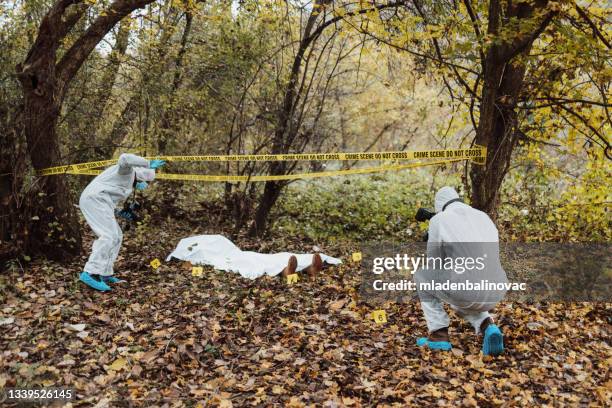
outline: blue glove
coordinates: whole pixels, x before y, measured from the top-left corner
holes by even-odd
[[[162,166],[166,164],[166,161],[162,160],[160,160],[154,159],[156,160],[151,160],[149,163],[149,168],[153,169],[157,169]]]
[[[148,183],[143,181],[139,181],[141,182],[137,182],[135,186],[136,190],[142,191],[146,189],[148,187]]]
[[[123,218],[129,221],[133,221],[134,220],[134,216],[132,212],[130,211],[124,210],[122,210],[117,213],[118,216]]]

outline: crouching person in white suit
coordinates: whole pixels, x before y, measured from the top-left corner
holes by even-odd
[[[429,333],[428,337],[422,337],[417,340],[417,346],[438,350],[448,350],[452,348],[448,335],[449,318],[443,306],[444,303],[449,304],[454,311],[472,325],[476,333],[484,335],[482,350],[485,355],[497,355],[502,353],[504,348],[502,331],[494,323],[489,313],[505,295],[506,289],[498,290],[508,281],[499,259],[499,245],[497,228],[487,214],[463,203],[454,189],[450,187],[443,187],[435,195],[435,214],[430,221],[428,233],[427,254],[428,266],[417,271],[414,277]],[[494,290],[479,288],[467,285],[488,282],[497,285]],[[443,288],[439,285],[446,282],[447,286]],[[442,260],[436,264],[435,259]],[[455,284],[451,290],[451,283]]]
[[[98,237],[93,244],[91,254],[80,276],[80,280],[92,288],[101,291],[111,291],[109,284],[120,281],[113,276],[113,265],[118,255],[122,241],[122,231],[115,217],[115,209],[120,202],[128,198],[134,187],[138,190],[144,190],[155,177],[155,170],[165,164],[164,160],[148,160],[133,154],[122,154],[119,158],[117,164],[108,168],[90,182],[81,195],[79,202],[80,209],[90,227]]]

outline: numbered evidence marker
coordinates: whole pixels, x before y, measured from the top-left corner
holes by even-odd
[[[386,311],[384,310],[376,310],[371,313],[372,317],[375,322],[379,324],[385,323],[387,322]]]
[[[203,267],[199,266],[193,266],[192,269],[192,276],[197,277],[202,277],[203,273]]]
[[[353,262],[360,262],[362,259],[362,253],[360,252],[356,252],[352,254],[352,258]]]
[[[154,269],[158,269],[161,264],[161,261],[160,263],[159,259],[156,258],[150,262],[150,266]]]
[[[287,280],[287,284],[291,285],[292,284],[297,283],[299,279],[299,277],[297,273],[295,273],[286,276]]]

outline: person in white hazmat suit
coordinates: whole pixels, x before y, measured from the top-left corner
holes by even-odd
[[[483,334],[483,354],[488,355],[497,355],[503,352],[503,335],[498,326],[494,324],[489,312],[505,295],[505,290],[457,290],[433,289],[434,283],[455,282],[453,283],[482,282],[507,283],[507,278],[499,259],[499,242],[497,228],[488,215],[462,202],[454,188],[446,186],[440,189],[435,196],[435,214],[430,220],[427,245],[427,259],[432,261],[432,267],[422,268],[416,271],[414,278],[429,333],[428,337],[422,337],[417,340],[417,346],[438,350],[448,350],[452,348],[448,334],[449,318],[443,306],[446,302],[460,316],[468,321],[474,327],[476,334]],[[441,261],[434,267],[436,258],[451,263],[441,266]],[[430,287],[423,286],[424,283],[432,283]],[[466,261],[473,258],[474,262]]]
[[[80,275],[80,280],[92,288],[101,291],[111,291],[109,284],[121,281],[113,275],[113,265],[118,255],[122,241],[122,231],[115,217],[115,209],[120,202],[128,198],[134,187],[138,190],[144,190],[155,177],[155,170],[166,163],[162,160],[149,160],[133,154],[121,154],[116,165],[109,167],[89,183],[80,196],[79,207],[87,222],[97,236],[97,238],[93,244],[91,254]]]

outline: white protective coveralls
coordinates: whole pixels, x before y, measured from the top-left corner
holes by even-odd
[[[115,218],[115,209],[119,203],[127,198],[132,193],[134,180],[143,181],[152,181],[155,177],[155,170],[149,168],[149,160],[133,154],[122,154],[119,158],[117,164],[109,167],[91,181],[80,196],[79,205],[82,213],[93,231],[98,237],[93,244],[90,257],[84,268],[86,273],[104,276],[113,275],[113,265],[118,255],[122,240],[122,231]]]
[[[497,228],[487,214],[459,201],[448,202],[460,198],[452,187],[447,186],[440,189],[435,196],[435,216],[431,218],[428,232],[427,257],[478,257],[486,253],[486,269],[479,273],[478,279],[485,279],[495,282],[507,282],[507,278],[499,260],[499,242]],[[504,297],[505,291],[480,291],[476,294],[457,291],[418,291],[429,332],[432,332],[449,326],[449,318],[443,307],[443,302],[449,304],[456,312],[473,326],[478,335],[481,323],[490,316],[488,312]],[[435,279],[435,271],[420,269],[415,275],[415,282],[425,282]],[[466,276],[448,272],[437,276],[449,277],[466,280]]]

